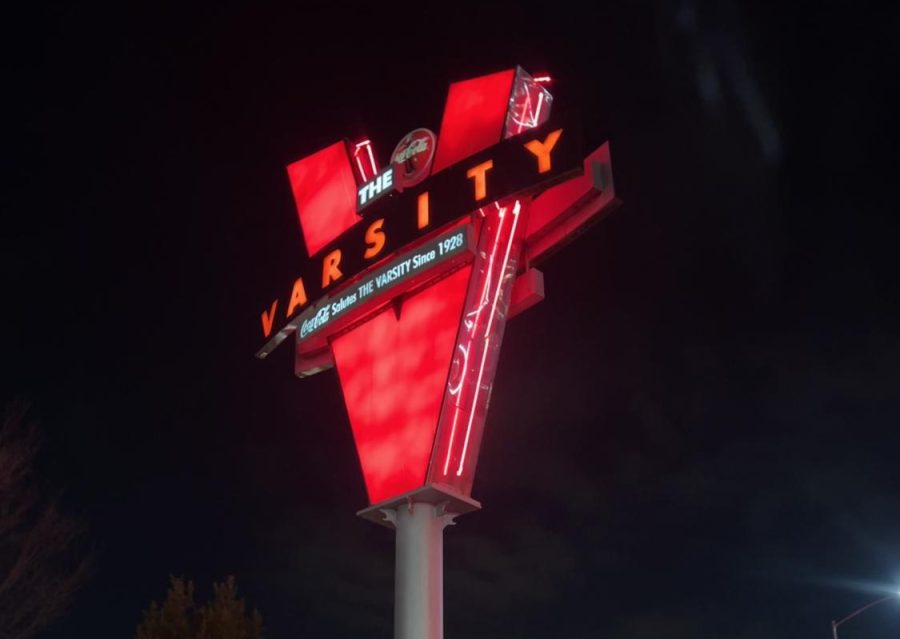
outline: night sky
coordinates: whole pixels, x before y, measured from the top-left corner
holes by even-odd
[[[446,635],[451,638],[826,638],[830,621],[900,586],[900,312],[897,279],[898,56],[888,45],[900,28],[899,14],[867,10],[862,3],[819,4],[640,0],[573,5],[297,3],[94,9],[79,4],[6,15],[3,63],[5,121],[0,259],[3,295],[0,400],[26,399],[47,437],[38,471],[63,493],[65,510],[86,520],[98,556],[95,575],[47,637],[129,638],[150,600],[163,598],[170,574],[191,577],[205,597],[212,581],[233,573],[243,594],[261,611],[270,637],[392,637],[393,533],[354,517],[367,500],[335,371],[302,380],[294,378],[289,345],[258,362],[263,297],[305,254],[284,165],[343,137],[370,136],[382,159],[406,132],[421,125],[437,130],[447,83],[517,65],[554,76],[557,100],[579,108],[589,143],[610,140],[621,209],[542,265],[548,299],[508,324],[473,494],[485,507],[446,531]],[[842,627],[842,639],[900,637],[900,604],[887,604]]]

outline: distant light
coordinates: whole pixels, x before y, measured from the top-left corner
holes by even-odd
[[[550,75],[543,75],[541,76],[537,76],[533,78],[534,81],[540,83],[548,83],[552,82],[552,79]]]

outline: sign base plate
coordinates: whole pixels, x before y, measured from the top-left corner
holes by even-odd
[[[414,503],[427,503],[435,506],[445,504],[445,512],[461,515],[481,509],[481,503],[458,492],[452,487],[441,484],[430,484],[404,494],[368,507],[357,512],[357,516],[392,529],[394,525],[385,517],[384,510],[396,510],[406,505]]]

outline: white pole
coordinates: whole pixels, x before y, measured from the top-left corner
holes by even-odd
[[[451,523],[455,515],[444,512],[443,506],[412,501],[395,509],[383,511],[396,528],[394,639],[443,639],[443,529]]]

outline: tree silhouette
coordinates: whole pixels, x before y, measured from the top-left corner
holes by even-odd
[[[170,588],[162,605],[152,602],[136,632],[135,639],[261,639],[263,627],[260,613],[255,609],[248,616],[245,601],[237,598],[237,591],[234,577],[229,576],[224,583],[213,583],[213,600],[199,607],[194,603],[194,583],[172,576]]]
[[[42,441],[37,427],[26,419],[26,407],[22,404],[16,404],[6,409],[0,429],[0,639],[29,639],[66,611],[75,593],[87,578],[92,563],[88,554],[77,552],[85,529],[79,522],[62,514],[55,499],[38,483],[31,468]]]

